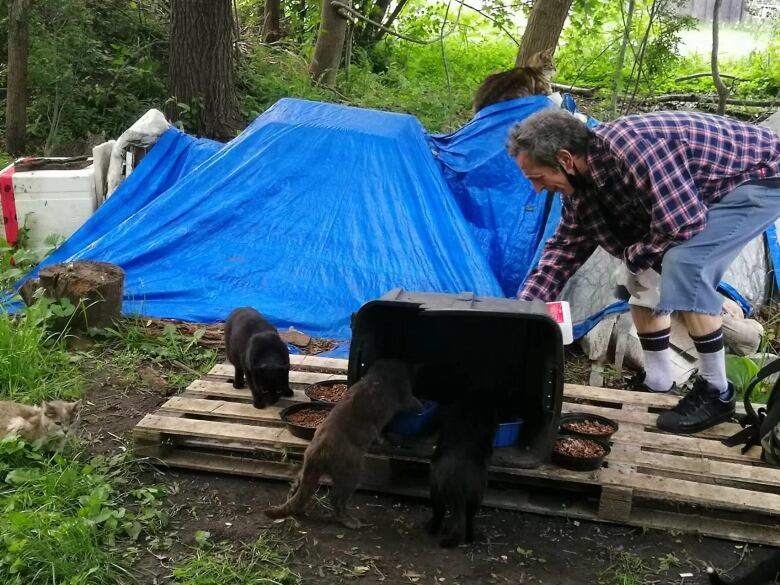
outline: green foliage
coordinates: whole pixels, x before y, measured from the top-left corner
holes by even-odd
[[[727,379],[733,384],[736,391],[741,395],[747,388],[750,382],[759,371],[759,367],[754,361],[747,357],[732,355],[726,355],[726,369]]]
[[[126,562],[114,549],[120,542],[132,552],[133,542],[141,540],[142,534],[156,532],[167,524],[167,515],[161,508],[166,492],[163,487],[139,484],[134,477],[139,466],[123,454],[110,457],[47,455],[15,437],[10,437],[0,441],[0,526],[0,582],[10,585],[41,585],[55,583],[74,585],[107,585],[132,581],[124,566]]]
[[[81,397],[83,389],[83,378],[67,351],[63,333],[52,333],[48,326],[54,319],[72,314],[74,308],[46,299],[41,299],[32,306],[24,308],[14,315],[0,311],[0,399],[32,403],[38,403],[44,400],[61,398],[68,399]]]
[[[611,564],[599,576],[598,585],[639,585],[645,582],[645,576],[651,571],[648,566],[637,554],[621,551],[612,555]]]
[[[193,558],[180,564],[173,569],[174,585],[294,585],[300,583],[300,578],[285,566],[288,554],[284,551],[283,546],[266,534],[261,536],[255,543],[243,546],[237,549],[234,545],[227,543],[212,545],[208,542],[209,534],[199,530],[194,536],[198,545]]]
[[[159,106],[165,97],[162,70],[167,26],[163,1],[152,0],[141,3],[134,0],[40,0],[33,3],[30,18],[28,134],[32,148],[39,150],[59,144],[83,141],[90,133],[117,136],[150,107]],[[0,20],[0,33],[5,36],[7,23]]]
[[[186,335],[179,332],[175,325],[168,323],[163,328],[162,334],[150,327],[151,322],[145,322],[141,319],[127,319],[114,328],[106,328],[105,333],[108,337],[110,352],[106,357],[128,374],[128,381],[136,381],[140,366],[146,362],[153,362],[168,372],[167,380],[172,386],[180,388],[186,387],[193,379],[207,372],[217,363],[217,352],[199,345],[206,330],[197,330],[191,335]]]

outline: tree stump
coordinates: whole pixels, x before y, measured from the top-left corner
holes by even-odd
[[[85,260],[52,265],[40,270],[38,279],[32,279],[24,284],[19,292],[25,302],[28,306],[35,302],[33,295],[38,288],[43,288],[47,297],[57,300],[68,298],[77,309],[71,321],[71,328],[84,331],[90,328],[102,328],[110,325],[121,315],[124,282],[124,271],[114,264]]]

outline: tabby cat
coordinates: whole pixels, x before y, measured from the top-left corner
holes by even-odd
[[[57,449],[61,449],[68,438],[76,434],[80,416],[81,402],[67,402],[56,400],[43,403],[39,406],[30,406],[8,401],[0,401],[0,438],[10,435],[17,435],[28,442],[45,441],[53,440]]]
[[[534,95],[548,95],[552,93],[551,78],[555,71],[555,66],[552,48],[532,54],[526,67],[515,67],[509,70],[489,75],[482,83],[476,92],[473,105],[475,113],[490,105],[512,99]]]

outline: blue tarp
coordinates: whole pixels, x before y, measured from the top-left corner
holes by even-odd
[[[284,98],[254,121],[240,136],[224,146],[192,138],[170,128],[131,175],[83,227],[42,265],[77,259],[91,259],[115,263],[126,271],[124,312],[202,322],[221,321],[235,306],[252,305],[281,328],[292,326],[311,335],[348,339],[350,315],[363,303],[395,288],[442,292],[473,291],[479,295],[502,296],[502,288],[481,251],[428,147],[423,126],[412,116]]]

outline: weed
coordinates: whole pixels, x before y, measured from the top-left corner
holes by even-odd
[[[642,558],[635,554],[629,552],[621,551],[611,555],[611,565],[600,574],[598,584],[601,585],[639,585],[645,582],[645,577],[650,571],[649,567]]]
[[[110,457],[78,455],[70,458],[60,454],[49,455],[25,443],[15,436],[0,441],[0,506],[4,512],[0,517],[0,582],[10,585],[30,585],[57,583],[80,585],[101,585],[127,582],[130,575],[124,565],[126,561],[113,548],[121,541],[130,542],[139,540],[142,533],[154,533],[167,524],[167,514],[160,508],[167,492],[162,487],[142,485],[134,478],[139,464],[123,454]]]
[[[173,324],[167,323],[160,334],[141,319],[127,319],[114,328],[107,328],[106,333],[111,351],[106,358],[129,374],[129,381],[135,382],[140,365],[149,361],[163,368],[166,372],[168,381],[173,387],[184,388],[194,379],[211,369],[217,361],[217,354],[215,350],[202,347],[199,342],[206,331],[200,329],[192,335],[183,335]]]
[[[63,315],[64,306],[44,299],[14,315],[0,311],[0,399],[37,403],[43,400],[61,398],[78,398],[82,393],[83,379],[65,348],[65,338],[63,333],[53,333],[47,328],[51,319]]]
[[[194,535],[198,545],[194,557],[180,564],[173,569],[174,585],[291,585],[300,583],[300,577],[291,571],[286,565],[289,553],[282,544],[266,534],[261,536],[256,542],[237,548],[233,545],[225,542],[213,545],[208,542],[209,534],[200,530]]]

